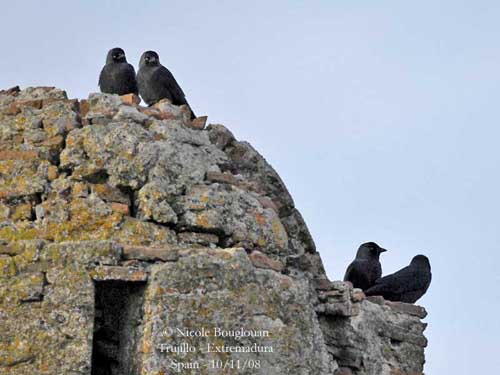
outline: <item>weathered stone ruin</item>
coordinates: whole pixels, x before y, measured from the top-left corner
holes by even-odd
[[[226,127],[190,120],[187,109],[162,102],[150,108],[140,107],[134,97],[92,93],[87,100],[68,100],[63,90],[42,87],[20,90],[16,88],[0,92],[0,375],[54,375],[279,374],[340,374],[415,375],[423,373],[425,339],[424,308],[371,298],[346,283],[328,280],[308,229],[276,171],[247,143],[236,140]]]

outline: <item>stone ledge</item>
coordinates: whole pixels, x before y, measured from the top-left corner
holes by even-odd
[[[143,270],[125,267],[115,266],[98,266],[89,272],[93,280],[98,281],[109,281],[114,280],[121,281],[142,282],[147,281],[148,277],[148,273]]]
[[[5,151],[0,151],[0,160],[32,160],[36,159],[40,156],[39,155],[38,151],[33,150],[25,151],[16,151],[9,150]]]
[[[387,306],[396,312],[409,315],[415,316],[422,319],[427,316],[427,312],[425,308],[420,306],[401,302],[394,302],[385,300],[382,296],[369,296],[365,298],[371,302],[383,306]]]
[[[380,330],[379,335],[390,339],[394,341],[408,343],[415,345],[422,348],[426,347],[428,343],[427,339],[421,334],[415,334],[408,330],[407,327],[400,327],[395,324],[391,324],[388,322],[383,329]]]
[[[134,106],[139,104],[141,100],[136,94],[131,93],[129,94],[128,94],[120,96],[122,103],[128,105]]]
[[[206,116],[201,116],[191,120],[191,122],[187,124],[189,128],[191,128],[197,130],[203,130],[205,127],[208,117]]]
[[[0,90],[0,95],[10,95],[15,96],[21,91],[19,86],[15,86],[8,89]]]
[[[277,272],[282,272],[284,268],[284,264],[277,260],[273,260],[263,253],[259,251],[255,250],[249,256],[251,261],[256,268],[260,268],[271,269]]]
[[[216,172],[212,172],[208,171],[206,175],[206,180],[213,182],[224,183],[234,185],[238,185],[238,182],[234,175],[230,173],[225,172],[225,173]]]
[[[134,259],[148,261],[177,261],[179,258],[179,247],[160,247],[135,246],[123,245],[123,259],[128,260]]]

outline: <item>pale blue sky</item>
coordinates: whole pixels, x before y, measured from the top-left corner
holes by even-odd
[[[53,85],[66,89],[71,97],[83,98],[97,89],[97,78],[109,47],[121,46],[135,67],[143,50],[158,50],[162,62],[173,71],[197,114],[208,114],[210,122],[226,124],[238,138],[250,141],[280,173],[308,223],[331,279],[341,278],[359,243],[372,240],[391,250],[382,256],[384,274],[405,266],[420,251],[430,257],[434,280],[427,295],[419,302],[428,309],[427,375],[455,374],[460,375],[500,373],[500,271],[500,200],[499,102],[500,94],[500,3],[495,1],[251,1],[18,1],[1,4],[0,27],[3,48],[0,63],[0,87],[40,85]]]

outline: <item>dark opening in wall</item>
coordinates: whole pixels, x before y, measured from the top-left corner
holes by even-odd
[[[100,281],[95,283],[95,310],[91,375],[138,375],[140,368],[138,352],[138,347],[141,336],[145,283],[118,281]]]

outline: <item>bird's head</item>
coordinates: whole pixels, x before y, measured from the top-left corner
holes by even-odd
[[[367,259],[378,259],[381,253],[388,251],[377,244],[374,242],[366,242],[368,243],[363,243],[359,248],[357,253],[356,258]]]
[[[114,48],[109,51],[107,55],[106,62],[107,64],[114,63],[118,63],[127,62],[126,58],[125,53],[122,48]]]
[[[411,265],[413,265],[424,268],[428,269],[430,271],[431,268],[429,259],[424,255],[419,254],[414,257],[411,262]]]
[[[154,51],[147,51],[142,54],[140,61],[140,67],[147,66],[156,66],[160,64],[159,59],[159,55]]]

